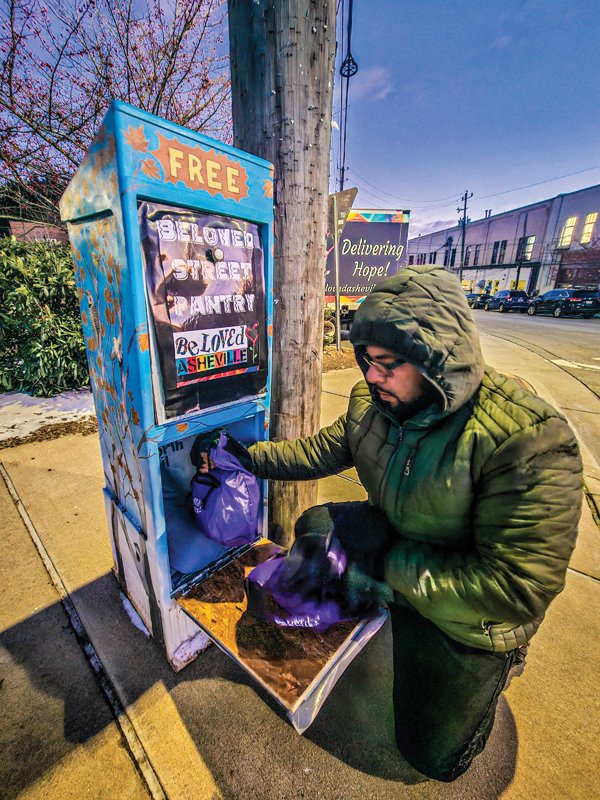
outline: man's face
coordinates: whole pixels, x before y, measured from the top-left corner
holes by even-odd
[[[369,366],[365,373],[365,379],[374,388],[380,400],[386,404],[393,411],[407,411],[406,416],[419,410],[432,402],[432,386],[417,368],[406,362],[394,368],[391,372],[382,368],[398,359],[398,355],[390,349],[369,344],[366,348],[367,357],[383,367]]]

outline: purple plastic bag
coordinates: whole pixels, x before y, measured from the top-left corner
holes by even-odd
[[[207,474],[197,473],[192,480],[191,485],[195,521],[198,528],[206,537],[228,547],[236,546],[254,541],[257,537],[260,493],[256,477],[242,467],[239,460],[225,450],[227,439],[226,434],[222,432],[215,447],[211,448],[209,455],[214,465]]]
[[[340,602],[335,596],[340,587],[347,561],[345,553],[338,539],[330,535],[312,538],[320,544],[321,553],[310,552],[306,545],[311,537],[307,536],[297,539],[289,553],[278,555],[255,567],[246,579],[246,589],[249,613],[260,619],[271,622],[281,627],[296,627],[309,628],[321,632],[340,622],[356,618],[345,613]]]

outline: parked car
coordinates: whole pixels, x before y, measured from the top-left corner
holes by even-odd
[[[556,317],[575,315],[581,315],[585,318],[590,318],[600,312],[600,300],[597,292],[589,290],[565,289],[555,289],[529,300],[527,312],[530,316],[541,313],[549,313]]]
[[[467,294],[467,300],[469,305],[472,309],[483,308],[486,302],[492,295],[485,293],[480,294]]]
[[[484,308],[487,312],[496,308],[500,312],[519,311],[526,314],[528,307],[529,295],[524,291],[516,290],[501,290],[492,297],[485,301]]]

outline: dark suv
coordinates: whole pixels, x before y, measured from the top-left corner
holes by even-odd
[[[519,311],[526,314],[528,307],[529,296],[525,291],[515,290],[501,290],[492,297],[487,300],[484,305],[484,310],[489,311],[497,308],[499,312]]]
[[[530,300],[527,313],[533,315],[540,313],[548,313],[556,317],[571,315],[581,315],[585,318],[590,318],[600,312],[600,301],[597,292],[589,290],[563,289],[554,289]]]
[[[470,293],[466,295],[469,306],[473,309],[479,308],[483,308],[485,303],[490,297],[490,295],[485,293],[479,294],[474,293]]]

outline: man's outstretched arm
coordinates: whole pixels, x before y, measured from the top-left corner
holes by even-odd
[[[310,480],[336,474],[352,466],[353,462],[346,436],[346,415],[343,415],[331,425],[321,430],[313,436],[287,441],[275,442],[269,441],[256,443],[249,448],[249,453],[252,460],[252,470],[257,477],[279,480]]]

